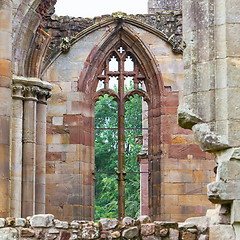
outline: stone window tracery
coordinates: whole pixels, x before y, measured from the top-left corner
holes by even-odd
[[[144,72],[135,55],[128,46],[124,46],[125,45],[121,43],[116,45],[105,58],[98,69],[97,76],[98,83],[97,90],[94,97],[96,102],[100,96],[104,96],[106,94],[113,97],[113,99],[117,102],[118,106],[118,168],[117,172],[118,178],[118,215],[119,219],[123,219],[125,216],[125,183],[126,179],[125,160],[125,103],[130,100],[130,97],[134,97],[135,94],[143,98],[146,102],[150,102],[150,98],[147,92],[145,83],[146,79]]]

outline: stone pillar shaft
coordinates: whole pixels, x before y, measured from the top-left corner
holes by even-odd
[[[30,100],[24,101],[23,134],[23,177],[22,181],[23,185],[22,192],[22,217],[26,217],[35,214],[35,176],[36,154],[36,101]]]
[[[47,107],[46,103],[42,102],[38,102],[37,105],[37,135],[36,156],[36,183],[35,188],[36,186],[36,192],[35,196],[36,200],[35,207],[35,212],[36,214],[45,213],[45,196],[46,174],[46,121]]]
[[[0,131],[0,213],[1,217],[7,217],[9,214],[9,173],[10,151],[10,126],[11,104],[11,88],[10,90],[12,74],[11,70],[12,60],[12,21],[12,0],[0,0],[0,67],[0,102],[1,100],[0,109],[0,124],[1,128]]]
[[[20,99],[13,99],[12,106],[12,146],[11,150],[12,154],[11,159],[11,196],[10,215],[13,217],[21,217],[21,208],[22,186],[22,140],[23,108],[23,101]]]

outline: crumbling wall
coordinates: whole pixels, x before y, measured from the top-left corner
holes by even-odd
[[[61,49],[61,43],[64,38],[72,39],[77,36],[77,34],[92,26],[101,22],[112,18],[114,14],[112,15],[105,15],[93,18],[78,18],[66,16],[59,16],[50,14],[46,16],[43,22],[44,29],[52,38],[51,42],[44,61],[46,67],[51,62]],[[127,18],[133,19],[141,22],[157,30],[159,30],[166,34],[166,37],[173,40],[176,48],[175,50],[180,52],[181,50],[177,46],[182,44],[182,17],[181,10],[174,11],[162,11],[156,14],[146,14],[130,15],[126,15]]]
[[[240,132],[240,127],[239,122],[240,118],[239,109],[239,96],[240,90],[239,86],[240,74],[239,60],[240,54],[239,42],[240,24],[239,12],[240,4],[239,0],[219,1],[213,1],[209,0],[199,1],[193,1],[183,0],[183,21],[184,29],[183,33],[186,44],[186,48],[184,52],[184,103],[179,109],[179,121],[180,125],[193,130],[197,142],[203,151],[214,153],[216,154],[217,169],[216,181],[208,185],[208,199],[214,203],[222,204],[219,219],[219,223],[229,227],[233,224],[236,235],[236,239],[240,239],[240,220],[238,215],[240,203],[239,187],[240,181],[239,172],[240,166],[239,162]]]
[[[124,218],[121,222],[116,219],[102,219],[98,222],[80,221],[75,220],[71,222],[62,221],[55,219],[53,215],[49,214],[47,215],[35,215],[26,219],[22,218],[5,218],[7,219],[0,218],[0,239],[17,240],[33,239],[64,240],[74,239],[78,240],[82,239],[86,240],[101,239],[137,239],[148,240],[152,239],[157,240],[193,240],[198,239],[203,240],[207,240],[209,235],[209,229],[206,221],[200,224],[187,222],[185,223],[163,222],[158,221],[152,222],[148,216],[142,216],[135,220],[135,219],[128,217]],[[225,234],[225,236],[231,236]],[[213,238],[209,240],[214,240]]]
[[[87,100],[90,96],[79,90],[79,80],[86,72],[85,65],[97,68],[94,61],[100,63],[100,59],[94,59],[94,54],[100,47],[104,38],[115,28],[117,21],[112,15],[110,23],[103,20],[79,33],[73,43],[69,45],[68,51],[58,56],[44,73],[42,77],[53,85],[53,94],[51,99],[48,103],[47,154],[47,164],[46,211],[64,220],[75,219],[79,217],[86,219],[93,219],[94,215],[93,211],[94,205],[93,200],[94,178],[92,174],[94,170],[94,137],[91,133],[91,125],[94,120],[94,113]],[[153,114],[157,119],[159,125],[154,125],[150,132],[155,154],[149,161],[150,176],[149,180],[151,183],[149,212],[153,219],[160,219],[176,221],[182,221],[191,216],[199,216],[204,215],[207,209],[213,207],[206,197],[206,185],[214,179],[215,175],[213,171],[215,164],[213,158],[210,154],[202,152],[195,142],[191,131],[183,129],[177,125],[177,108],[179,104],[179,95],[182,96],[183,88],[183,70],[182,55],[174,53],[172,46],[164,32],[160,32],[149,24],[143,25],[141,21],[136,21],[130,17],[123,15],[124,28],[130,29],[144,45],[151,54],[152,61],[157,64],[157,70],[162,82],[163,90],[159,97],[159,101],[156,105]],[[68,30],[61,30],[50,27],[49,31],[64,33]],[[173,30],[169,30],[168,35],[172,31],[176,31],[176,23],[173,23]],[[175,21],[174,15],[170,14],[165,16]],[[56,42],[60,43],[60,37],[56,37]],[[158,19],[159,15],[155,15],[152,19]],[[70,20],[79,26],[82,24]],[[157,23],[161,29],[161,21]],[[148,15],[150,20],[153,15]],[[93,29],[97,24],[98,28]]]

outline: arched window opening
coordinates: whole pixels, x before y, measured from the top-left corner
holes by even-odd
[[[121,44],[111,50],[100,66],[97,75],[98,85],[95,97],[98,101],[95,107],[95,160],[96,158],[95,173],[96,179],[95,218],[104,217],[116,217],[117,213],[119,219],[124,219],[126,210],[128,216],[135,217],[140,214],[140,175],[142,185],[142,174],[149,174],[146,172],[141,172],[137,156],[142,150],[142,144],[139,145],[139,140],[148,129],[146,126],[143,130],[142,122],[143,123],[142,111],[143,107],[143,99],[148,102],[150,101],[145,84],[146,78],[144,72],[133,53],[125,46]],[[110,201],[104,205],[107,215],[101,216],[99,203],[104,203],[104,196]],[[105,109],[99,111],[106,102],[109,95],[114,103],[108,102],[109,106]],[[111,123],[114,117],[110,116],[113,104],[115,107],[114,113],[115,119],[115,124]],[[115,173],[117,176],[117,182],[112,180]],[[117,205],[118,210],[116,214],[116,192],[118,201]],[[103,115],[103,119],[98,119],[97,114]],[[104,170],[98,166],[106,167]],[[118,191],[116,191],[116,182],[118,187]],[[103,189],[100,193],[99,187]],[[97,174],[102,174],[99,178]],[[99,145],[101,148],[98,153]],[[105,139],[110,136],[112,138]],[[109,143],[115,140],[112,144]],[[101,181],[101,183],[96,182]]]
[[[118,165],[118,137],[117,114],[117,103],[113,101],[113,97],[109,97],[106,93],[104,96],[99,98],[95,105],[95,180],[95,219],[99,219],[103,217],[113,218],[117,218],[118,190],[118,185],[116,179],[116,173]]]

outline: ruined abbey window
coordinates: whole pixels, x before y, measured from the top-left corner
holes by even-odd
[[[116,217],[123,218],[126,210],[128,216],[135,217],[140,214],[140,165],[137,161],[137,155],[143,148],[141,141],[144,131],[146,134],[147,128],[146,123],[143,129],[143,122],[142,111],[144,104],[143,99],[148,101],[148,96],[144,82],[145,76],[142,69],[132,51],[126,46],[118,43],[110,52],[101,64],[97,74],[98,84],[96,95],[98,100],[95,105],[95,176],[96,180],[95,199],[95,218],[104,217],[99,215],[102,209],[109,209],[108,217]],[[145,143],[147,138],[145,133]],[[127,209],[131,204],[131,208]],[[146,180],[145,185],[148,184]]]

